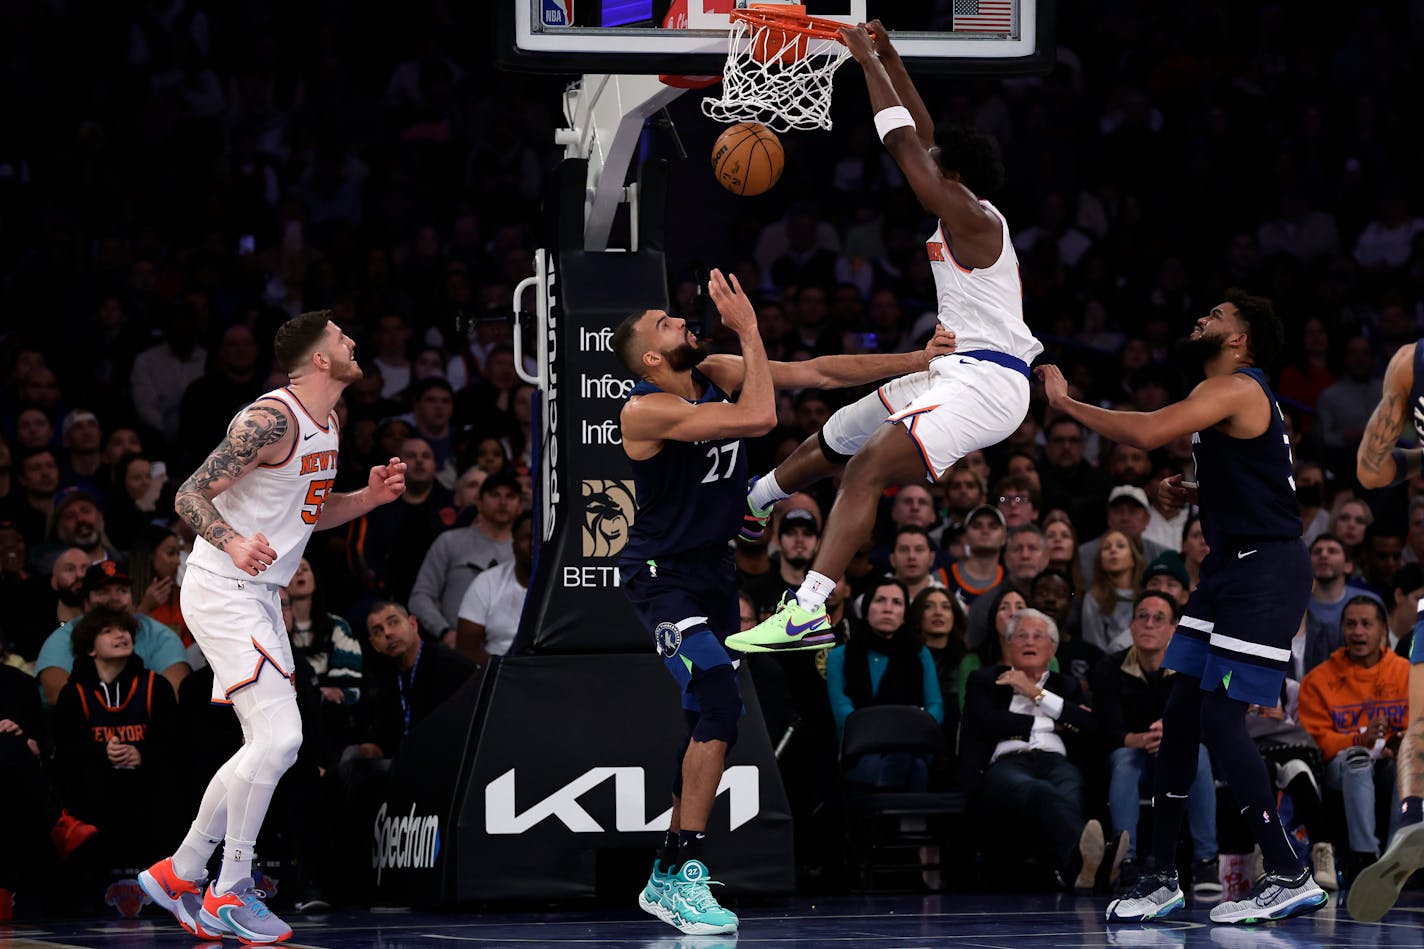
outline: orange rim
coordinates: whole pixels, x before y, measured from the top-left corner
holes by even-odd
[[[801,15],[780,13],[762,8],[732,9],[729,14],[731,18],[743,20],[752,25],[768,26],[784,32],[795,33],[814,38],[844,42],[838,32],[847,25],[834,20]]]

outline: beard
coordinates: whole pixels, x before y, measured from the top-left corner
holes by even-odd
[[[710,355],[709,351],[700,344],[682,343],[663,354],[668,366],[675,371],[680,372],[687,371],[697,366]]]
[[[336,381],[349,384],[358,381],[364,377],[364,371],[358,362],[352,361],[340,363],[333,363],[331,374]]]
[[[1196,338],[1188,337],[1177,340],[1173,347],[1174,354],[1177,359],[1192,365],[1203,365],[1207,361],[1221,352],[1225,344],[1225,337],[1219,336],[1202,336]]]
[[[79,589],[72,589],[65,587],[61,587],[55,590],[60,602],[67,607],[72,608],[79,608],[84,605],[85,597]]]
[[[785,563],[792,568],[799,571],[809,568],[812,562],[812,557],[808,556],[793,556],[783,552],[781,557]]]

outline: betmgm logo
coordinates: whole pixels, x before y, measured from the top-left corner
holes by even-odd
[[[617,555],[627,543],[629,531],[634,521],[636,508],[632,481],[627,480],[593,479],[582,481],[582,496],[584,503],[584,520],[582,534],[582,556],[586,558],[609,558]]]
[[[423,816],[416,814],[416,805],[412,804],[408,815],[392,818],[387,817],[387,804],[383,801],[376,815],[373,827],[374,845],[371,864],[376,871],[376,884],[380,884],[384,869],[434,869],[441,847],[439,818],[433,815]]]

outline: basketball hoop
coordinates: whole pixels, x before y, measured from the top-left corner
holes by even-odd
[[[729,12],[732,23],[721,98],[703,98],[701,106],[705,115],[725,123],[756,122],[781,132],[797,129],[831,129],[830,111],[833,75],[851,54],[840,38],[841,22],[806,16],[804,5],[754,5]]]

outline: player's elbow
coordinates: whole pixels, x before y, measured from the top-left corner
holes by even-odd
[[[768,413],[759,413],[752,419],[748,420],[747,427],[743,437],[759,437],[767,434],[776,426],[777,420],[774,410]]]
[[[1371,490],[1388,487],[1390,482],[1381,471],[1368,468],[1364,465],[1357,463],[1357,478],[1364,489]]]

